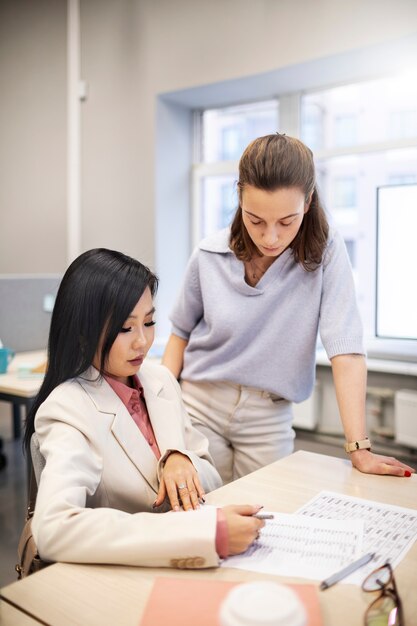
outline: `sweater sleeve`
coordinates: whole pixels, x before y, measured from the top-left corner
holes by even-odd
[[[196,326],[203,315],[204,311],[199,274],[199,249],[196,249],[189,260],[186,270],[182,286],[170,317],[172,324],[172,332],[183,339],[188,340],[192,331]]]
[[[362,324],[357,306],[355,288],[351,266],[344,242],[340,234],[335,231],[331,235],[325,254],[323,264],[323,276],[322,295],[320,311],[320,334],[323,345],[329,358],[343,354],[365,354],[363,343],[363,335]]]

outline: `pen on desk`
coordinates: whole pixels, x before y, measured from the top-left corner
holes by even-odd
[[[258,519],[265,520],[275,519],[273,514],[269,514],[257,513],[252,516]]]
[[[341,570],[320,583],[320,589],[325,590],[336,583],[345,578],[358,569],[369,562],[374,558],[375,554],[373,553],[368,553],[357,560],[353,562]]]

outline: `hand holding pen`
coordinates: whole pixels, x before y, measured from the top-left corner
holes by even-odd
[[[265,526],[265,520],[261,518],[263,514],[258,512],[264,507],[257,505],[233,505],[223,507],[222,510],[225,517],[227,526],[229,547],[228,551],[229,555],[239,554],[243,552],[258,538],[261,528]]]

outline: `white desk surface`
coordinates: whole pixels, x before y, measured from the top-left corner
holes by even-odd
[[[46,361],[46,351],[36,351],[17,353],[9,365],[7,373],[0,375],[0,392],[23,397],[31,398],[37,394],[41,385],[43,379],[43,375],[32,375],[25,377],[18,376],[18,369],[22,366],[35,367]]]
[[[313,582],[308,580],[284,578],[234,569],[220,569],[193,571],[115,566],[64,564],[53,565],[38,573],[4,588],[0,592],[1,597],[13,603],[44,623],[53,626],[73,626],[80,623],[95,626],[138,626],[156,575],[187,579],[198,577],[213,580],[246,581],[260,579],[270,579],[282,582]],[[288,457],[208,494],[207,501],[213,504],[246,503],[262,503],[266,510],[293,512],[323,489],[406,507],[417,509],[417,476],[407,479],[365,475],[352,468],[349,461],[302,451],[298,451]],[[358,586],[339,584],[323,592],[318,591],[324,626],[363,626],[363,615],[372,595],[363,593]],[[409,626],[417,625],[417,541],[394,572],[405,611],[405,623]]]

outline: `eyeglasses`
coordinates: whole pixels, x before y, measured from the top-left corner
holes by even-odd
[[[397,589],[392,568],[388,561],[386,564],[377,569],[367,576],[362,585],[362,590],[366,592],[371,592],[380,591],[379,595],[370,605],[366,611],[365,616],[365,626],[404,626],[402,604]]]

